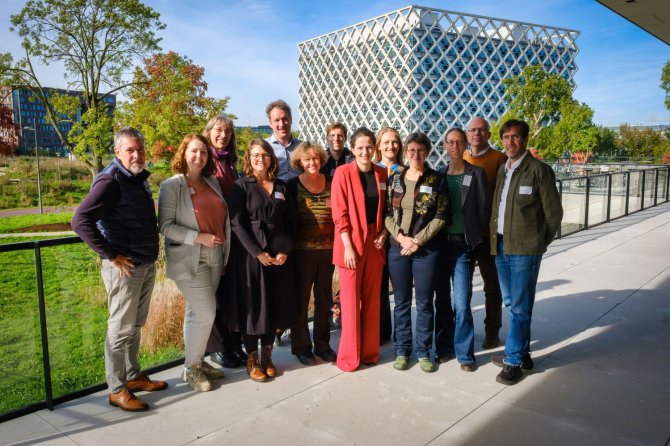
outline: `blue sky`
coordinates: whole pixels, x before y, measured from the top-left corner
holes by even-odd
[[[163,51],[172,50],[187,56],[206,70],[205,79],[209,84],[209,94],[216,97],[231,96],[228,112],[238,115],[237,125],[258,125],[267,123],[264,111],[266,104],[279,97],[287,100],[297,115],[298,101],[297,43],[408,5],[407,1],[386,0],[356,1],[287,0],[283,1],[257,0],[144,0],[159,13],[167,28],[161,33]],[[592,0],[551,0],[541,1],[491,0],[469,1],[451,0],[435,1],[425,0],[415,4],[455,11],[579,30],[576,83],[575,97],[595,109],[594,121],[598,124],[669,122],[670,114],[663,105],[664,94],[659,87],[662,66],[670,57],[670,47]],[[18,13],[25,0],[3,0],[0,10],[0,51],[20,54],[20,40],[9,32],[9,15]],[[61,68],[54,66],[39,68],[45,85],[65,87]],[[296,115],[293,122],[296,128],[298,120]]]

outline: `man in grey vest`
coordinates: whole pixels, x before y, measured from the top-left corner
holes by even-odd
[[[144,411],[150,407],[136,396],[132,392],[161,390],[167,387],[167,382],[150,380],[146,374],[141,373],[138,358],[141,330],[147,318],[155,277],[155,264],[158,254],[158,229],[154,203],[147,180],[149,173],[144,169],[145,163],[144,137],[138,130],[125,126],[114,135],[114,149],[116,157],[94,180],[89,193],[77,209],[72,221],[73,230],[102,258],[102,276],[108,295],[109,318],[105,343],[105,364],[107,384],[110,390],[109,404],[128,411]]]

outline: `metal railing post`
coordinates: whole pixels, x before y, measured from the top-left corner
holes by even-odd
[[[613,176],[611,173],[607,175],[608,180],[607,191],[607,196],[606,217],[606,222],[610,222],[611,212],[612,188],[612,186]]]
[[[585,210],[584,225],[584,229],[588,229],[589,202],[590,202],[589,196],[590,194],[590,176],[587,176],[586,179],[585,201]]]
[[[35,243],[35,262],[38,297],[38,302],[40,321],[42,356],[44,379],[45,400],[47,408],[52,411],[54,410],[53,403],[53,398],[51,376],[50,360],[48,342],[48,336],[45,304],[42,269],[41,253],[39,241]]]
[[[631,176],[630,175],[630,171],[626,171],[625,173],[626,179],[626,186],[625,205],[625,209],[624,216],[628,215],[629,207],[630,186],[630,180]]]
[[[645,209],[645,205],[644,207],[645,201],[645,195],[646,175],[646,170],[641,170],[642,177],[641,186],[641,196],[640,211]]]

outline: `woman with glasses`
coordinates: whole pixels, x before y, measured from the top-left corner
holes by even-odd
[[[413,284],[416,307],[416,328],[414,346],[421,370],[432,373],[437,369],[429,356],[432,348],[434,313],[433,300],[435,268],[440,244],[436,237],[447,223],[448,213],[448,200],[442,175],[427,165],[426,160],[432,144],[424,133],[412,133],[405,140],[405,155],[409,166],[401,172],[394,174],[389,183],[388,202],[385,224],[391,236],[388,265],[394,292],[394,338],[396,357],[393,367],[399,370],[407,370],[413,349],[411,313]]]
[[[389,180],[393,174],[403,171],[404,167],[402,152],[402,140],[399,133],[394,128],[386,127],[378,131],[376,137],[375,154],[373,160],[379,166],[387,169]],[[380,295],[380,344],[383,345],[391,339],[392,331],[391,315],[389,293],[389,276],[388,265],[384,265],[382,276],[382,283]],[[388,237],[385,248],[387,254],[389,248]]]
[[[350,144],[355,160],[336,169],[332,184],[332,216],[335,226],[333,253],[333,263],[339,268],[340,282],[340,297],[342,312],[342,326],[340,343],[337,356],[337,367],[344,371],[355,371],[361,364],[372,365],[378,363],[380,347],[379,320],[380,313],[379,300],[382,269],[385,261],[385,241],[387,233],[383,225],[387,180],[386,170],[372,163],[376,135],[366,128],[358,128],[351,137]]]
[[[229,202],[233,240],[231,249],[233,260],[228,273],[231,279],[226,281],[224,312],[227,326],[232,330],[242,333],[245,349],[247,353],[247,372],[252,380],[261,382],[276,377],[278,372],[272,361],[272,353],[275,330],[279,327],[289,327],[293,324],[296,313],[294,282],[286,279],[293,277],[292,261],[290,257],[295,214],[295,206],[291,195],[287,193],[286,184],[277,178],[278,162],[269,143],[258,138],[250,142],[244,157],[243,171],[244,177],[236,181],[232,190]],[[260,339],[261,353],[259,362],[258,345]]]
[[[471,307],[472,289],[470,267],[471,250],[482,241],[482,231],[489,217],[490,205],[486,198],[487,185],[485,173],[481,168],[472,165],[463,159],[467,143],[466,133],[457,127],[448,131],[444,140],[444,146],[449,158],[445,173],[450,201],[450,223],[443,232],[441,253],[438,262],[439,273],[436,277],[435,318],[435,339],[438,362],[445,362],[455,355],[462,371],[474,372],[477,368],[474,352],[474,328]],[[453,310],[451,300],[453,288]]]

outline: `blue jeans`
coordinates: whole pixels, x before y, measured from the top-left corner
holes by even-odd
[[[399,246],[391,246],[388,253],[388,267],[393,287],[395,305],[394,310],[394,342],[397,356],[410,356],[412,351],[412,328],[411,323],[412,285],[414,281],[414,291],[416,306],[416,333],[415,342],[417,357],[429,357],[432,346],[432,342],[434,319],[434,310],[432,299],[434,289],[433,280],[438,253],[437,244],[429,242],[412,255],[406,256],[401,255]]]
[[[471,285],[471,268],[470,263],[471,251],[464,240],[445,240],[443,244],[440,263],[436,275],[436,295],[435,299],[436,315],[435,331],[436,343],[436,355],[441,356],[451,356],[455,353],[458,362],[462,364],[470,364],[475,362],[474,349],[474,327],[471,309],[472,290]],[[452,285],[453,287],[453,311],[451,303]]]
[[[531,318],[542,255],[506,255],[504,249],[504,241],[499,239],[497,249],[496,264],[504,305],[509,311],[510,326],[506,342],[504,363],[513,366],[519,366],[524,355],[530,354]]]

